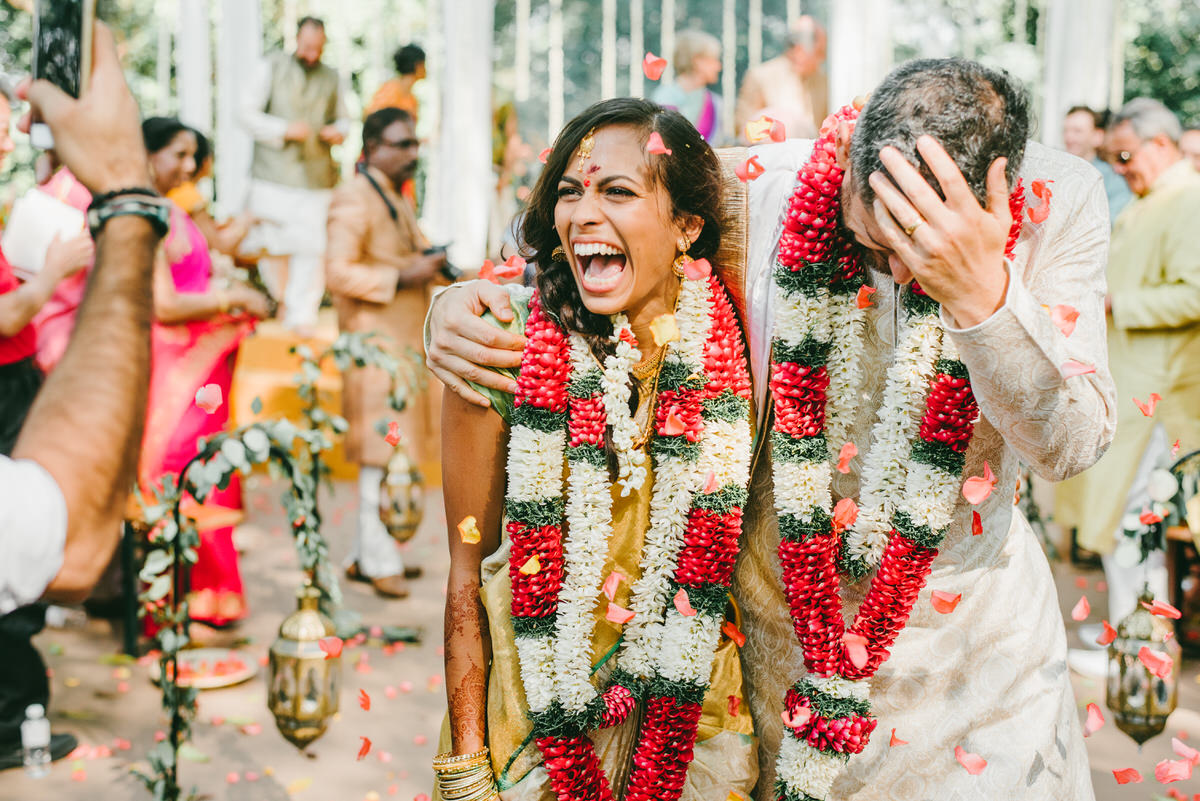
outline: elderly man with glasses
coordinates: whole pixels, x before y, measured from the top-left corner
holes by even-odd
[[[1200,446],[1200,234],[1195,225],[1200,216],[1200,176],[1178,148],[1182,128],[1176,116],[1162,104],[1146,97],[1129,101],[1115,117],[1110,130],[1114,170],[1125,179],[1136,198],[1118,217],[1113,232],[1107,273],[1109,290],[1107,298],[1109,363],[1118,391],[1118,430],[1110,448],[1098,464],[1062,490],[1070,501],[1063,524],[1078,526],[1080,544],[1102,555],[1109,588],[1109,619],[1112,624],[1133,610],[1145,577],[1158,597],[1166,601],[1166,572],[1160,553],[1148,557],[1150,563],[1140,563],[1128,526],[1150,502],[1148,487],[1152,471],[1169,465],[1173,442],[1190,449]],[[1101,671],[1104,653],[1072,653],[1072,665],[1085,674]],[[1152,395],[1162,397],[1156,407]]]

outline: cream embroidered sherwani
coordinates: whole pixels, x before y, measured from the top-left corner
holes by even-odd
[[[880,722],[865,752],[854,758],[832,789],[834,801],[1091,801],[1090,774],[1067,671],[1065,631],[1049,566],[1029,525],[1012,508],[1020,461],[1045,478],[1058,481],[1085,469],[1099,457],[1112,437],[1116,414],[1113,385],[1105,362],[1104,269],[1108,243],[1107,207],[1100,175],[1080,159],[1030,143],[1021,172],[1027,187],[1033,179],[1054,180],[1051,213],[1040,225],[1026,220],[1015,250],[1004,307],[975,328],[948,331],[969,371],[982,415],[966,457],[964,476],[981,475],[985,459],[999,478],[994,493],[980,506],[984,535],[971,536],[971,506],[960,498],[951,528],[908,623],[872,684],[872,712]],[[749,639],[743,651],[750,703],[760,741],[759,799],[773,799],[774,759],[780,742],[782,699],[786,688],[805,673],[781,586],[769,459],[759,454],[735,585]],[[808,158],[811,142],[793,141],[754,149],[768,171],[749,186],[750,237],[746,281],[749,333],[758,401],[765,404],[773,307],[771,276],[776,245],[797,170]],[[852,435],[860,451],[870,454],[870,434],[895,340],[891,280],[876,275],[865,344],[863,400]],[[1077,329],[1067,338],[1051,321],[1048,308],[1067,303],[1080,311]],[[862,454],[847,475],[834,474],[834,500],[857,494]],[[963,596],[952,614],[937,614],[929,602],[932,588]],[[981,775],[971,776],[955,760],[956,745],[989,761]],[[847,620],[852,619],[868,584],[842,588]],[[1096,366],[1096,373],[1063,379],[1058,369],[1069,359]],[[892,728],[908,745],[888,748]]]

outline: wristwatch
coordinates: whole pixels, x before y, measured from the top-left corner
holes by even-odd
[[[148,220],[159,237],[165,236],[169,230],[170,216],[170,206],[168,201],[162,197],[139,193],[135,194],[130,193],[107,196],[92,203],[87,212],[87,220],[92,237],[95,239],[109,220],[118,216],[130,215],[142,217]]]

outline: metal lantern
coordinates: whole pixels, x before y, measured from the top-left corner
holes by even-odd
[[[341,680],[341,655],[330,657],[320,646],[320,639],[334,635],[335,629],[333,622],[319,610],[320,591],[307,581],[298,593],[298,608],[283,621],[269,652],[268,705],[281,734],[296,747],[303,749],[325,732],[329,719],[338,711]]]
[[[1153,595],[1146,586],[1140,596],[1137,608],[1118,623],[1116,639],[1109,645],[1109,655],[1106,702],[1114,717],[1117,726],[1140,745],[1164,730],[1168,717],[1177,705],[1178,683],[1181,649],[1174,636],[1173,627],[1169,621],[1154,615],[1144,605],[1153,602]],[[1170,673],[1164,678],[1156,676],[1138,656],[1144,647],[1171,658]]]
[[[396,447],[389,461],[380,486],[380,517],[391,537],[399,543],[407,542],[414,537],[423,516],[424,501],[422,476],[410,457],[402,441]]]

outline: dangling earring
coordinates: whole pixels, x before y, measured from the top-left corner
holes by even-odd
[[[556,246],[552,252],[551,257],[552,261],[559,262],[566,262],[567,260],[565,250],[560,246]]]
[[[677,243],[681,252],[678,257],[674,260],[672,269],[675,274],[682,279],[685,275],[685,269],[687,264],[693,261],[687,252],[691,244],[685,236],[681,236]]]

